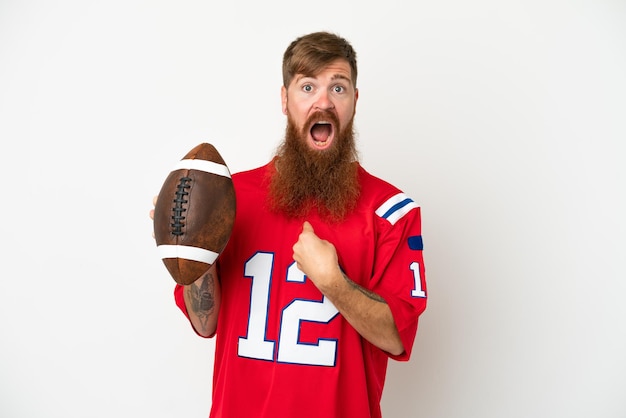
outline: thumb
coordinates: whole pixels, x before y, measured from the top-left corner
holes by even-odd
[[[303,229],[302,232],[314,232],[314,230],[311,224],[307,221],[305,221],[303,225]]]

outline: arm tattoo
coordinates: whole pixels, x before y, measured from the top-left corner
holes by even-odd
[[[196,282],[186,288],[187,295],[190,302],[190,307],[194,314],[200,319],[201,323],[206,324],[209,316],[212,312],[215,305],[215,302],[213,294],[214,290],[214,278],[212,274],[206,273],[200,281],[200,285]]]
[[[344,274],[343,275],[344,279],[354,288],[362,293],[371,299],[378,302],[386,304],[386,302],[382,297],[375,293],[357,284]]]

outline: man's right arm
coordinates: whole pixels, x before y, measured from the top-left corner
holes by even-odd
[[[204,337],[210,337],[215,334],[221,298],[221,293],[215,263],[208,271],[193,283],[184,287],[183,293],[188,315],[192,325],[198,334]]]

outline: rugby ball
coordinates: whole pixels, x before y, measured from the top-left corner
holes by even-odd
[[[229,240],[235,220],[236,206],[235,192],[229,169],[221,156],[214,146],[208,143],[201,143],[188,152],[176,165],[166,178],[159,193],[154,209],[154,235],[159,255],[173,279],[179,284],[187,285],[192,283],[203,275],[215,262]]]

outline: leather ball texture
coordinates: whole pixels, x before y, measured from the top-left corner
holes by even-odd
[[[173,279],[179,284],[189,285],[199,278],[213,265],[228,242],[234,223],[236,211],[236,201],[235,192],[229,169],[215,147],[208,143],[201,143],[188,152],[178,163],[166,178],[159,193],[154,209],[154,234],[159,254]]]

